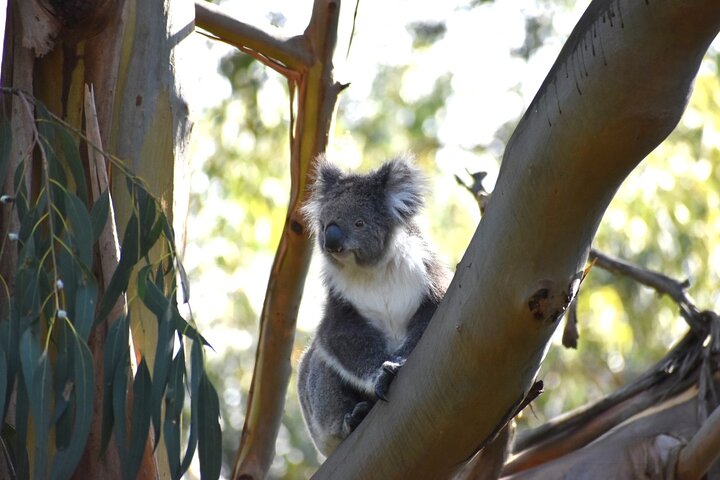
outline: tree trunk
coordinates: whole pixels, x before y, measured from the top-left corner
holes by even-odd
[[[78,130],[83,129],[83,100],[85,84],[94,86],[100,138],[105,149],[126,161],[133,171],[145,180],[151,193],[161,200],[166,215],[172,219],[173,193],[174,167],[183,163],[190,130],[187,105],[180,94],[173,66],[178,62],[176,49],[180,41],[192,32],[193,8],[189,2],[148,2],[133,0],[104,0],[97,2],[51,2],[51,9],[44,0],[10,0],[7,23],[3,22],[5,36],[2,63],[2,86],[21,89],[39,99],[56,115]],[[76,474],[77,478],[121,478],[122,472],[116,443],[112,440],[104,455],[100,456],[100,439],[103,398],[103,356],[107,331],[116,319],[112,318],[94,329],[89,341],[94,360],[95,386],[93,423],[84,454]],[[32,144],[31,121],[17,96],[3,95],[4,117],[10,120],[13,137],[10,173],[22,162],[26,162],[26,183],[32,196],[38,194],[37,183],[40,173],[28,156]],[[143,355],[151,372],[157,338],[156,321],[139,302],[133,302],[131,310],[137,355]],[[116,176],[111,187],[118,225],[125,225],[133,208],[123,177]],[[160,444],[156,461],[149,438],[138,478],[155,478],[167,471],[165,449]],[[7,280],[11,296],[14,290],[13,277],[17,263],[17,252],[6,248],[0,258],[0,275]],[[0,229],[3,239],[10,232],[18,232],[17,216],[12,208],[3,208]],[[12,173],[6,178],[2,193],[14,193]],[[149,254],[152,262],[167,253],[156,248]],[[100,285],[100,299],[107,285]]]

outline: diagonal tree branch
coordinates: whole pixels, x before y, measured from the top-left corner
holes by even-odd
[[[272,62],[278,62],[292,70],[297,70],[308,67],[313,63],[314,57],[308,46],[304,36],[294,37],[287,39],[277,37],[258,28],[240,21],[222,12],[220,8],[213,4],[202,0],[195,1],[195,26],[210,32],[220,40],[241,49],[256,52]]]
[[[674,128],[681,115],[703,54],[720,28],[720,4],[715,0],[670,1],[594,0],[583,15],[508,144],[496,187],[484,216],[449,289],[430,326],[394,382],[388,403],[379,403],[318,471],[315,478],[446,478],[474,453],[500,422],[509,406],[524,397],[532,384],[558,320],[574,296],[592,240],[605,209],[624,178]]]

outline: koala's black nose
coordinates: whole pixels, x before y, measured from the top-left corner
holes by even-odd
[[[325,231],[325,240],[324,245],[327,252],[334,253],[340,253],[343,249],[342,245],[344,236],[342,230],[336,223],[331,223],[326,226]]]

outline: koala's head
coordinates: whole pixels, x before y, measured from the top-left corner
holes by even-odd
[[[421,172],[414,166],[409,158],[401,157],[390,160],[378,169],[365,174],[345,173],[322,157],[319,160],[314,183],[311,188],[309,200],[303,207],[303,211],[323,253],[333,262],[341,264],[356,264],[360,266],[372,266],[382,259],[397,229],[412,225],[412,220],[422,207],[426,181]]]

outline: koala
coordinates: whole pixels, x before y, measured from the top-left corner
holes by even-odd
[[[378,400],[386,400],[391,382],[421,337],[446,290],[449,274],[419,230],[414,220],[422,207],[426,184],[425,178],[408,157],[398,157],[387,162],[378,169],[366,174],[345,173],[324,158],[319,159],[316,175],[303,211],[322,254],[322,278],[327,291],[324,313],[314,338],[300,360],[298,376],[298,393],[304,419],[317,449],[327,456],[354,430]]]

